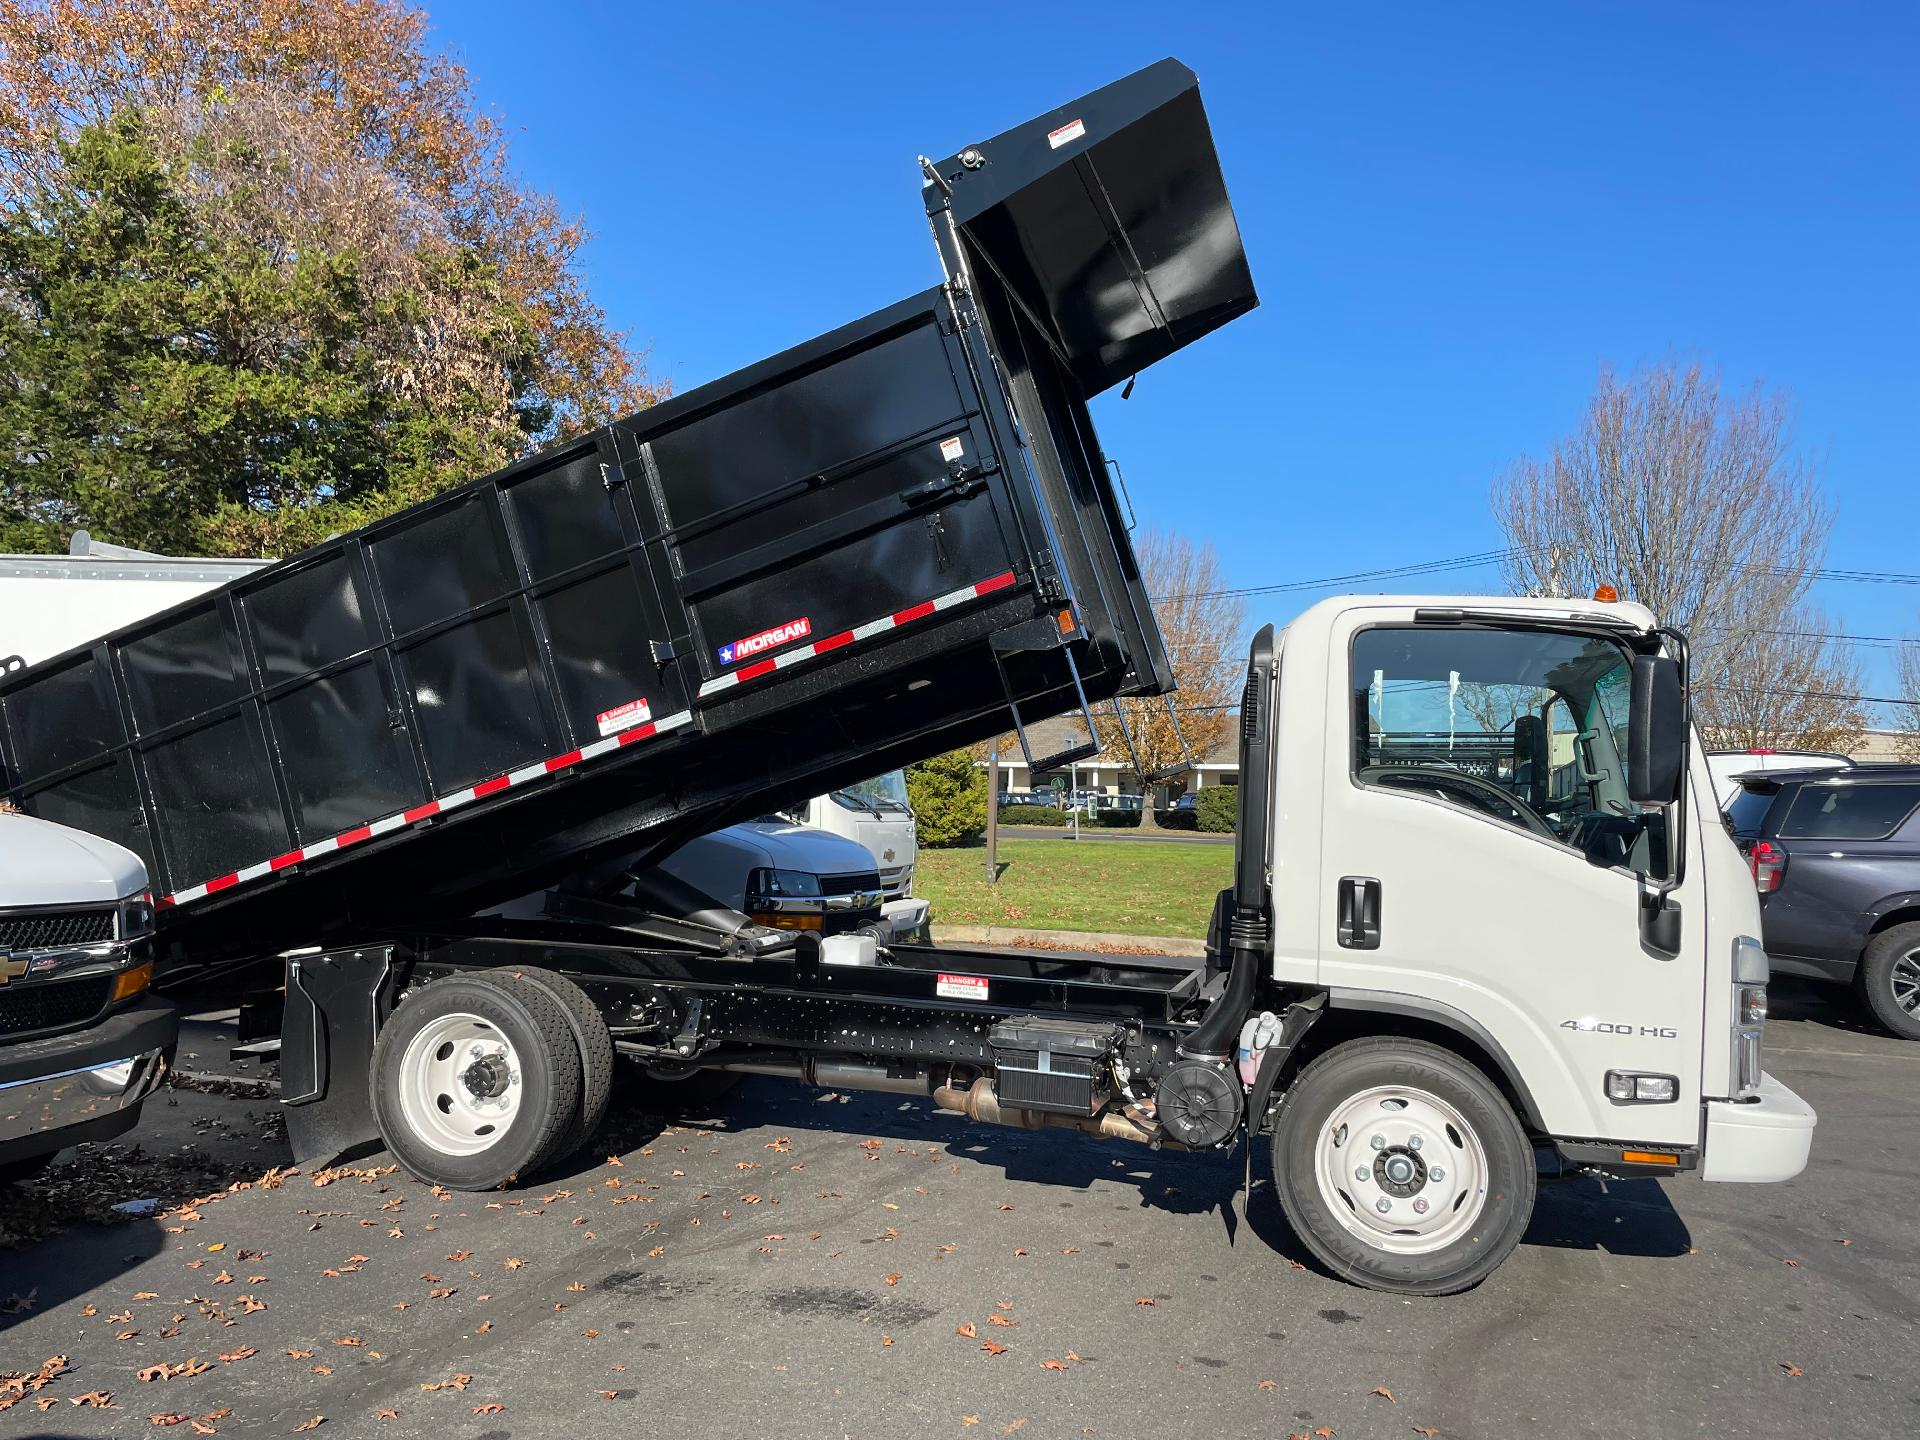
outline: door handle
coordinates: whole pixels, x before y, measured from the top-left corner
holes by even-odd
[[[1348,876],[1340,879],[1337,890],[1338,942],[1344,948],[1372,950],[1380,947],[1381,883],[1377,878]]]

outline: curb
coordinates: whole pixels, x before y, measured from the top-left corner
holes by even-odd
[[[1085,932],[990,926],[944,925],[936,924],[931,927],[932,942],[939,944],[1002,946],[1009,945],[1061,949],[1144,951],[1187,958],[1203,958],[1206,952],[1204,941],[1188,937],[1153,936],[1110,932]]]

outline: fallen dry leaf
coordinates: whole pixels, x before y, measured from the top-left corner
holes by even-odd
[[[1391,1403],[1397,1403],[1394,1395],[1387,1387],[1381,1386],[1376,1386],[1370,1391],[1370,1395],[1382,1397],[1386,1399]]]
[[[1433,1440],[1439,1433],[1436,1427],[1415,1425],[1411,1428],[1417,1433],[1429,1440]]]
[[[1800,1366],[1780,1361],[1780,1367],[1787,1376],[1794,1377],[1804,1376],[1804,1369]]]
[[[1157,1306],[1158,1302],[1155,1298],[1149,1297],[1137,1297],[1134,1302],[1135,1306],[1153,1307]]]
[[[982,1340],[979,1348],[992,1356],[998,1356],[1007,1353],[1008,1347],[990,1339]]]
[[[972,1321],[962,1323],[956,1328],[955,1333],[966,1338],[978,1338],[978,1332]]]
[[[505,1406],[497,1402],[488,1402],[471,1407],[474,1415],[490,1416],[499,1414],[504,1412]]]
[[[503,1262],[504,1268],[511,1270],[517,1270],[525,1268],[527,1262],[523,1259],[519,1257],[509,1257]]]
[[[400,1418],[397,1410],[389,1408],[382,1408],[376,1412],[376,1418],[383,1421],[396,1419]]]
[[[1070,1368],[1065,1362],[1053,1359],[1046,1359],[1041,1362],[1041,1368],[1056,1371],[1065,1371]]]
[[[903,1277],[899,1272],[888,1273],[884,1278],[884,1282],[887,1286],[892,1287],[897,1286]]]
[[[1276,1382],[1270,1379],[1263,1379],[1258,1382],[1258,1388],[1264,1391],[1274,1391],[1277,1387]]]
[[[322,1415],[316,1415],[309,1420],[295,1427],[292,1433],[310,1432],[317,1429],[326,1422],[326,1417]]]

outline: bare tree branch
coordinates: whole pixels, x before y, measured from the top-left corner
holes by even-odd
[[[1787,746],[1826,736],[1822,749],[1852,743],[1865,722],[1856,700],[1860,667],[1844,640],[1769,632],[1817,629],[1797,613],[1824,556],[1833,516],[1813,464],[1792,443],[1790,402],[1785,395],[1758,388],[1736,397],[1700,366],[1668,362],[1625,377],[1603,369],[1581,428],[1542,458],[1524,457],[1493,483],[1492,504],[1512,548],[1506,579],[1520,594],[1578,596],[1610,583],[1692,637],[1700,723],[1715,743]]]

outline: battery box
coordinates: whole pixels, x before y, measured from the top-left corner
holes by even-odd
[[[1117,1052],[1126,1032],[1120,1022],[1078,1021],[1038,1016],[1017,1016],[994,1025],[988,1038],[997,1069],[997,1093],[1002,1106],[1087,1116],[1093,1115],[1112,1096],[1111,1055]]]

